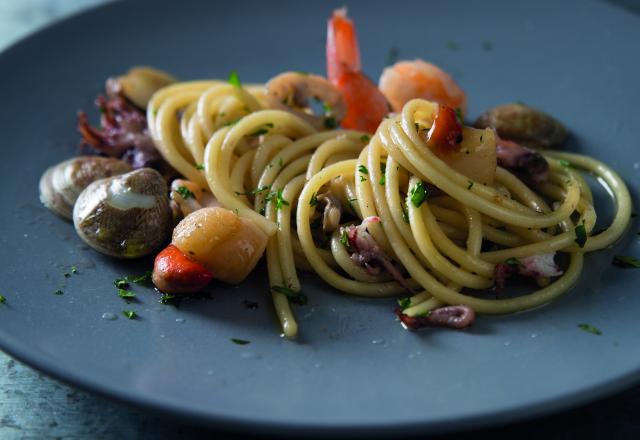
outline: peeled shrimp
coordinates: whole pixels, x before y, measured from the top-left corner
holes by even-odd
[[[322,76],[293,72],[286,72],[271,79],[267,84],[267,97],[270,107],[283,110],[290,111],[306,120],[318,129],[333,128],[343,119],[346,113],[346,107],[341,92]],[[314,99],[322,103],[324,108],[324,114],[320,116],[313,113],[309,104],[309,99]]]
[[[170,199],[170,205],[174,218],[177,219],[184,217],[197,210],[207,207],[221,206],[216,199],[211,193],[194,182],[184,179],[176,179],[171,182]]]
[[[417,59],[412,61],[400,61],[384,70],[379,81],[379,88],[388,100],[395,112],[400,112],[405,103],[415,98],[420,98],[437,102],[455,109],[459,109],[464,113],[466,109],[466,95],[449,74],[433,64]]]

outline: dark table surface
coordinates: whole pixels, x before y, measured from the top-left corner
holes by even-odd
[[[0,351],[0,439],[163,439],[237,438],[237,434],[197,426],[188,421],[131,407],[60,383],[37,372]],[[476,438],[480,435],[490,438],[538,439],[590,438],[617,439],[640,439],[640,386],[608,398],[577,408],[542,418],[479,431],[437,437],[442,439],[459,438]],[[103,2],[105,0],[1,0],[0,5],[0,49],[44,24],[86,7]],[[617,0],[613,3],[634,13],[640,13],[640,0]]]

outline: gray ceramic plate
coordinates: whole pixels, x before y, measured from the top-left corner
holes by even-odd
[[[1,292],[8,300],[0,309],[0,345],[8,352],[57,378],[127,401],[235,427],[268,430],[350,430],[421,432],[459,429],[529,417],[584,402],[634,383],[640,376],[638,271],[618,269],[610,264],[615,253],[640,255],[636,223],[616,248],[588,256],[581,282],[557,303],[520,315],[479,319],[471,331],[405,332],[393,317],[391,300],[375,301],[342,296],[312,276],[304,277],[304,289],[311,303],[296,310],[303,331],[296,343],[281,339],[266,292],[265,270],[259,270],[239,288],[216,285],[211,299],[185,301],[177,308],[160,304],[152,289],[137,288],[139,301],[126,305],[116,294],[112,281],[119,276],[148,270],[150,261],[130,265],[90,252],[76,236],[71,225],[48,213],[37,200],[37,182],[44,168],[77,152],[76,109],[90,108],[106,77],[136,64],[156,65],[184,78],[223,77],[236,68],[244,81],[264,81],[282,70],[324,71],[323,49],[326,18],[336,3],[238,1],[197,3],[183,0],[115,3],[72,18],[35,34],[0,55],[0,78],[2,151],[0,204],[3,219]],[[487,107],[516,99],[547,110],[565,122],[574,134],[569,148],[602,158],[622,173],[637,200],[640,177],[637,139],[640,66],[635,56],[640,35],[640,19],[603,3],[471,2],[464,7],[451,2],[382,2],[353,3],[351,13],[358,23],[366,72],[377,77],[394,46],[402,58],[424,57],[451,71],[468,93],[472,118]],[[586,322],[603,330],[601,337],[581,331],[576,325]],[[140,320],[127,320],[119,314],[125,309],[137,310]],[[599,190],[599,207],[609,216],[607,198]],[[245,298],[260,303],[256,311],[242,306]],[[250,339],[250,345],[236,346],[229,338]],[[105,312],[121,316],[114,321],[100,318]],[[73,264],[80,273],[63,277]]]

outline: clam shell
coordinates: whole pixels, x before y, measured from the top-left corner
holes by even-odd
[[[568,134],[567,130],[562,123],[551,116],[537,109],[522,104],[515,103],[498,106],[488,110],[477,119],[475,126],[479,128],[494,128],[501,138],[511,140],[532,148],[549,148],[557,146],[565,140]]]
[[[175,78],[167,73],[151,67],[138,66],[130,69],[126,74],[116,78],[108,80],[107,85],[107,89],[113,92],[120,93],[138,107],[142,109],[146,109],[148,103],[153,94],[158,90],[177,81]]]
[[[143,168],[126,174],[100,180],[92,183],[80,194],[74,208],[73,215],[74,225],[79,236],[90,246],[101,253],[120,258],[136,258],[152,253],[167,242],[172,230],[172,221],[166,182],[158,172],[149,168]]]
[[[40,179],[39,188],[41,201],[46,207],[62,217],[68,219],[72,219],[73,207],[80,193],[91,183],[97,180],[125,173],[131,171],[131,166],[125,162],[117,159],[97,156],[80,156],[62,162],[47,169]]]

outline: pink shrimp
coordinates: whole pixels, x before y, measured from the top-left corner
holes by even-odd
[[[365,75],[361,71],[360,57],[355,27],[353,23],[347,16],[346,8],[334,11],[328,22],[327,44],[326,48],[328,80],[342,92],[347,108],[347,113],[342,122],[342,127],[370,132],[375,132],[382,119],[389,113],[389,107],[386,99],[374,83]]]
[[[419,59],[412,61],[400,61],[390,67],[385,68],[379,80],[379,88],[391,105],[394,111],[399,112],[407,101],[416,98],[420,98],[437,102],[452,108],[459,109],[464,113],[466,109],[466,96],[464,92],[448,74],[437,66]]]

